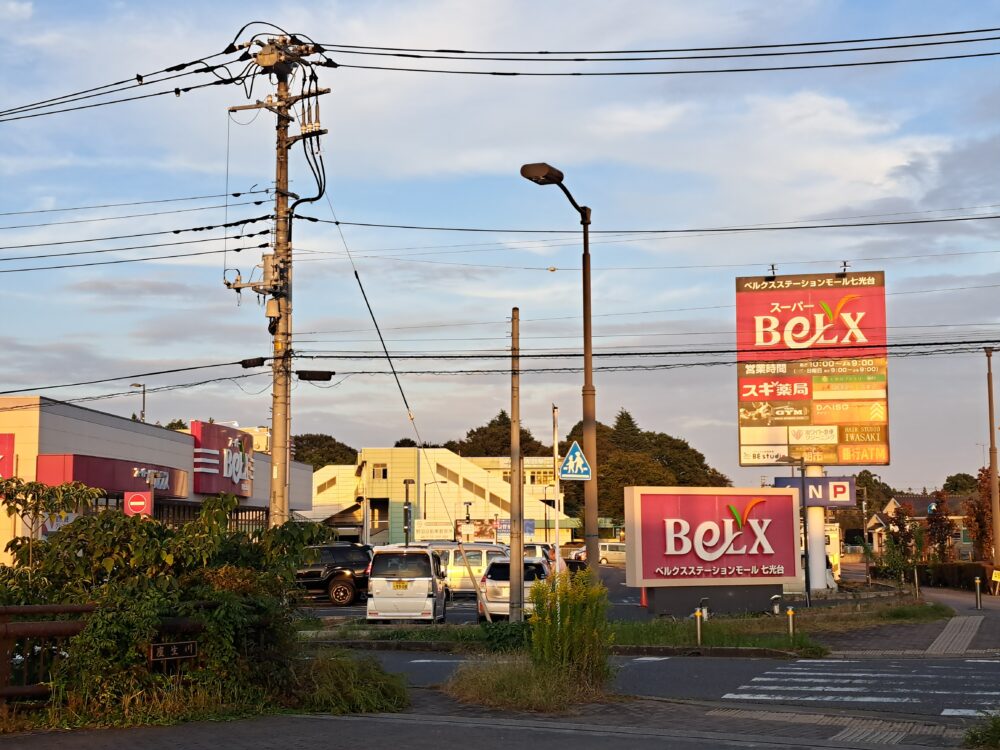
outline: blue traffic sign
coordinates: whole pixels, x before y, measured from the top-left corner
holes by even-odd
[[[560,467],[560,480],[581,481],[591,480],[592,476],[591,468],[583,452],[578,443],[574,440]]]

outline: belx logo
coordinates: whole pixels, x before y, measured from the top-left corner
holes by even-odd
[[[800,315],[789,318],[783,325],[777,316],[771,315],[754,315],[754,346],[773,346],[780,343],[790,349],[807,349],[817,344],[828,345],[864,344],[869,341],[861,329],[861,323],[866,314],[864,311],[855,313],[844,312],[844,307],[854,300],[861,299],[860,295],[848,294],[841,298],[833,308],[825,300],[818,303],[824,312],[810,316]]]
[[[685,555],[693,551],[704,562],[714,562],[724,555],[775,554],[765,534],[773,519],[749,518],[751,511],[767,501],[763,498],[753,498],[743,510],[742,514],[731,504],[727,506],[732,517],[720,521],[703,521],[692,531],[690,523],[683,519],[665,519],[665,555]],[[748,550],[746,540],[740,540],[747,529],[753,534],[753,541]]]

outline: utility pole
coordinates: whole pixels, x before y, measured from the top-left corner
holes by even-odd
[[[520,440],[519,353],[519,308],[515,307],[512,311],[511,386],[511,476],[510,574],[509,619],[513,622],[523,621],[524,575],[523,505],[522,495],[523,485]]]
[[[993,347],[986,347],[988,400],[989,438],[989,471],[992,518],[993,564],[995,568],[1000,568],[1000,477],[998,477],[998,462],[996,438],[997,425],[995,420],[994,403],[994,394],[992,368]]]
[[[410,479],[403,479],[405,495],[403,510],[404,516],[404,546],[408,547],[411,535],[411,526],[413,522],[412,506],[410,500],[410,486],[414,484],[416,480]]]
[[[559,516],[562,511],[562,504],[560,499],[559,454],[558,413],[558,407],[553,404],[552,409],[553,437],[553,475],[555,519],[554,523],[555,531],[555,572],[559,572],[560,556],[560,539]]]
[[[307,114],[300,122],[301,134],[289,136],[289,125],[295,119],[291,112],[295,103],[327,93],[330,89],[315,89],[296,96],[289,94],[289,78],[306,57],[318,51],[314,46],[295,43],[288,37],[276,37],[262,44],[254,57],[256,64],[278,82],[276,94],[254,104],[230,107],[229,112],[251,109],[266,109],[276,115],[275,219],[274,252],[262,257],[262,279],[258,282],[243,282],[238,273],[234,282],[226,281],[226,286],[237,291],[248,288],[268,298],[265,309],[273,344],[272,354],[271,469],[269,501],[269,526],[282,525],[289,517],[289,469],[291,449],[291,408],[290,399],[292,368],[292,280],[291,213],[288,198],[298,196],[288,190],[288,154],[291,147],[305,138],[316,138],[326,133],[312,117],[312,106],[305,110]]]

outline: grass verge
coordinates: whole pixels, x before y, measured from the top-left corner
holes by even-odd
[[[490,657],[461,665],[443,687],[444,692],[459,701],[495,708],[525,711],[553,713],[566,711],[570,706],[602,699],[605,695],[602,688],[588,684],[571,671],[537,667],[526,654]]]
[[[377,661],[370,657],[359,657],[332,650],[318,653],[315,657],[295,663],[289,684],[277,686],[269,692],[259,688],[235,686],[217,681],[163,680],[152,686],[140,689],[123,701],[102,703],[97,700],[81,701],[71,696],[48,707],[37,708],[0,706],[0,734],[35,730],[141,726],[174,724],[187,721],[231,719],[290,711],[340,714],[401,711],[409,705],[404,677],[386,673]]]

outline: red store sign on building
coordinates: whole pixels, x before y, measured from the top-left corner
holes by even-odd
[[[193,482],[195,494],[210,495],[225,493],[245,498],[253,495],[253,440],[251,435],[229,426],[193,420],[191,424],[191,433],[194,438]]]
[[[792,489],[700,488],[674,487],[630,487],[625,489],[625,516],[627,545],[626,586],[637,587],[753,585],[794,583],[800,577],[800,565],[798,537],[799,516],[798,492]]]

